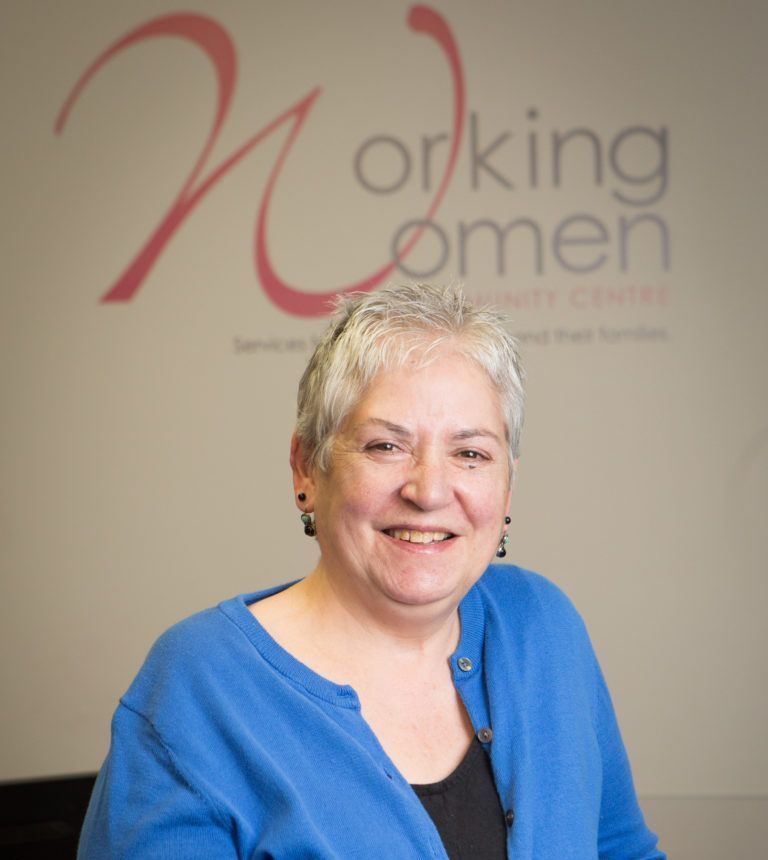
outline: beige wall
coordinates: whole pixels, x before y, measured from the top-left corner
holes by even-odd
[[[510,556],[561,583],[584,613],[613,691],[641,792],[659,795],[768,795],[765,581],[768,433],[766,291],[764,287],[766,8],[762,2],[439,2],[433,4],[456,38],[466,78],[466,120],[456,168],[434,222],[406,265],[439,281],[464,280],[469,291],[510,308],[523,341],[531,391]],[[168,2],[4,2],[0,94],[3,124],[1,377],[3,386],[1,564],[2,690],[0,779],[95,770],[107,749],[109,716],[155,636],[172,621],[231,594],[303,575],[312,563],[313,547],[300,534],[286,463],[296,381],[323,320],[289,315],[269,299],[254,268],[253,233],[266,184],[289,127],[274,130],[220,180],[174,234],[131,302],[99,302],[158,223],[187,177],[210,127],[217,92],[213,67],[199,48],[181,38],[153,38],[118,54],[90,81],[58,136],[53,122],[78,76],[112,40],[178,5]],[[450,69],[434,38],[408,29],[406,2],[229,2],[185,4],[216,19],[236,45],[238,68],[233,100],[203,174],[315,87],[322,87],[277,184],[269,215],[268,248],[279,275],[307,292],[325,292],[359,281],[391,258],[391,238],[407,220],[424,216],[446,163],[447,144],[434,144],[428,181],[423,172],[424,139],[452,131]],[[501,274],[491,230],[478,229],[467,243],[462,274],[460,227],[485,218],[501,228],[519,217],[534,223],[510,231]],[[553,174],[552,135],[588,130],[564,146],[559,185]],[[628,233],[621,265],[621,219],[652,216]],[[541,273],[533,253],[533,229],[543,236]],[[593,175],[592,146],[599,145],[602,183]],[[484,162],[471,158],[506,133]],[[567,245],[563,239],[599,237],[605,241]],[[386,195],[369,189],[401,181]]]

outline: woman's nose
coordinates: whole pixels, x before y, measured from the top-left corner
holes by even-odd
[[[401,491],[401,497],[411,502],[421,509],[430,510],[439,508],[447,504],[451,494],[450,479],[448,472],[448,465],[438,458],[430,456],[426,456],[413,461],[406,475]]]

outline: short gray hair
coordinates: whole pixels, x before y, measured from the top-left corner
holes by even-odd
[[[510,468],[518,456],[524,404],[523,375],[515,340],[507,330],[508,320],[492,308],[474,306],[458,286],[440,287],[421,284],[390,287],[374,293],[352,293],[337,298],[336,310],[299,383],[296,433],[304,446],[310,463],[327,472],[333,439],[379,371],[403,366],[415,354],[426,365],[438,354],[441,346],[446,345],[475,362],[485,371],[499,394],[510,456]]]

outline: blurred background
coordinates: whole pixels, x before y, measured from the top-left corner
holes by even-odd
[[[299,375],[322,328],[327,294],[403,281],[463,282],[469,294],[510,312],[528,373],[528,410],[511,533],[510,559],[556,580],[584,614],[611,688],[649,821],[672,858],[757,858],[768,840],[766,504],[768,497],[768,297],[764,272],[768,184],[765,166],[768,6],[758,0],[542,0],[538,2],[436,0],[424,6],[369,0],[187,0],[181,8],[167,0],[3,0],[0,75],[2,205],[0,527],[0,779],[8,785],[95,772],[108,749],[110,715],[157,634],[183,616],[233,595],[304,575],[315,560],[294,508],[287,458]]]

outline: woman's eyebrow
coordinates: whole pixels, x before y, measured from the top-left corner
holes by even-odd
[[[371,417],[357,425],[355,429],[358,430],[371,425],[379,426],[390,432],[402,437],[411,437],[412,433],[407,428],[381,418]]]
[[[469,428],[458,431],[454,434],[453,438],[459,440],[465,440],[480,437],[490,438],[500,443],[501,441],[496,433],[486,428],[479,427],[477,428]]]

